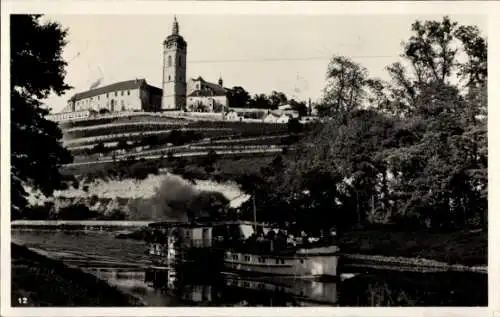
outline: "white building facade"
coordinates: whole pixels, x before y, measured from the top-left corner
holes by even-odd
[[[76,94],[68,100],[68,104],[65,110],[68,112],[77,112],[89,110],[99,112],[105,110],[108,112],[131,111],[158,111],[161,106],[161,98],[162,94],[161,89],[147,84],[144,79],[135,79],[133,80],[125,81],[112,84]]]
[[[223,87],[223,82],[220,78],[217,84],[206,81],[201,77],[197,77],[189,80],[187,87],[188,96],[187,97],[187,110],[197,112],[223,112],[227,110],[229,105],[228,97],[229,89]]]

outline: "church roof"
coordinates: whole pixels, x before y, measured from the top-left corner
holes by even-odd
[[[136,89],[141,87],[147,84],[145,79],[134,79],[132,80],[124,81],[111,84],[75,94],[70,100],[72,101],[76,101],[96,96],[111,92],[126,90]],[[161,89],[153,86],[147,85],[151,88],[156,89],[161,91]]]
[[[188,95],[192,97],[196,96],[200,97],[219,96],[226,96],[228,92],[230,89],[221,86],[217,84],[208,82],[204,80],[201,76],[196,77],[198,78],[193,78],[192,81],[200,81],[202,84],[202,89],[196,90],[192,92],[192,93]]]

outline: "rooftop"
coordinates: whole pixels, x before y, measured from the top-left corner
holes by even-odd
[[[208,90],[205,90],[201,89],[193,91],[189,96],[204,96],[202,97],[211,96],[225,96],[228,92],[230,89],[226,88],[214,83],[209,82],[205,80],[200,76],[197,77],[190,80],[195,81],[199,81],[201,82],[203,86],[208,88]]]
[[[124,81],[111,84],[75,94],[74,96],[69,99],[72,101],[76,101],[100,95],[111,92],[125,90],[136,89],[146,85],[147,86],[157,91],[162,89],[152,86],[148,85],[145,79],[134,79],[132,80]]]

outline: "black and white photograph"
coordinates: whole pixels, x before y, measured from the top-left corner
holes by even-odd
[[[8,24],[8,43],[2,42],[2,55],[7,54],[9,86],[2,90],[2,126],[7,115],[9,127],[2,127],[2,176],[5,183],[10,175],[9,193],[2,197],[2,235],[2,248],[7,245],[10,253],[2,262],[2,281],[10,295],[9,309],[30,308],[66,308],[143,307],[329,307],[333,309],[363,307],[488,307],[488,201],[488,15],[471,13],[414,13],[409,8],[405,14],[315,14],[203,13],[199,9],[187,14],[185,10],[161,10],[157,14],[65,13],[2,13],[2,25]],[[4,280],[5,265],[9,264],[10,280]]]

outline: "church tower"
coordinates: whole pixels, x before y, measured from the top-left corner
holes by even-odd
[[[175,16],[171,33],[163,43],[163,78],[162,87],[163,91],[162,104],[162,110],[180,110],[186,108],[186,66],[187,44],[183,37],[179,35],[179,25]]]

